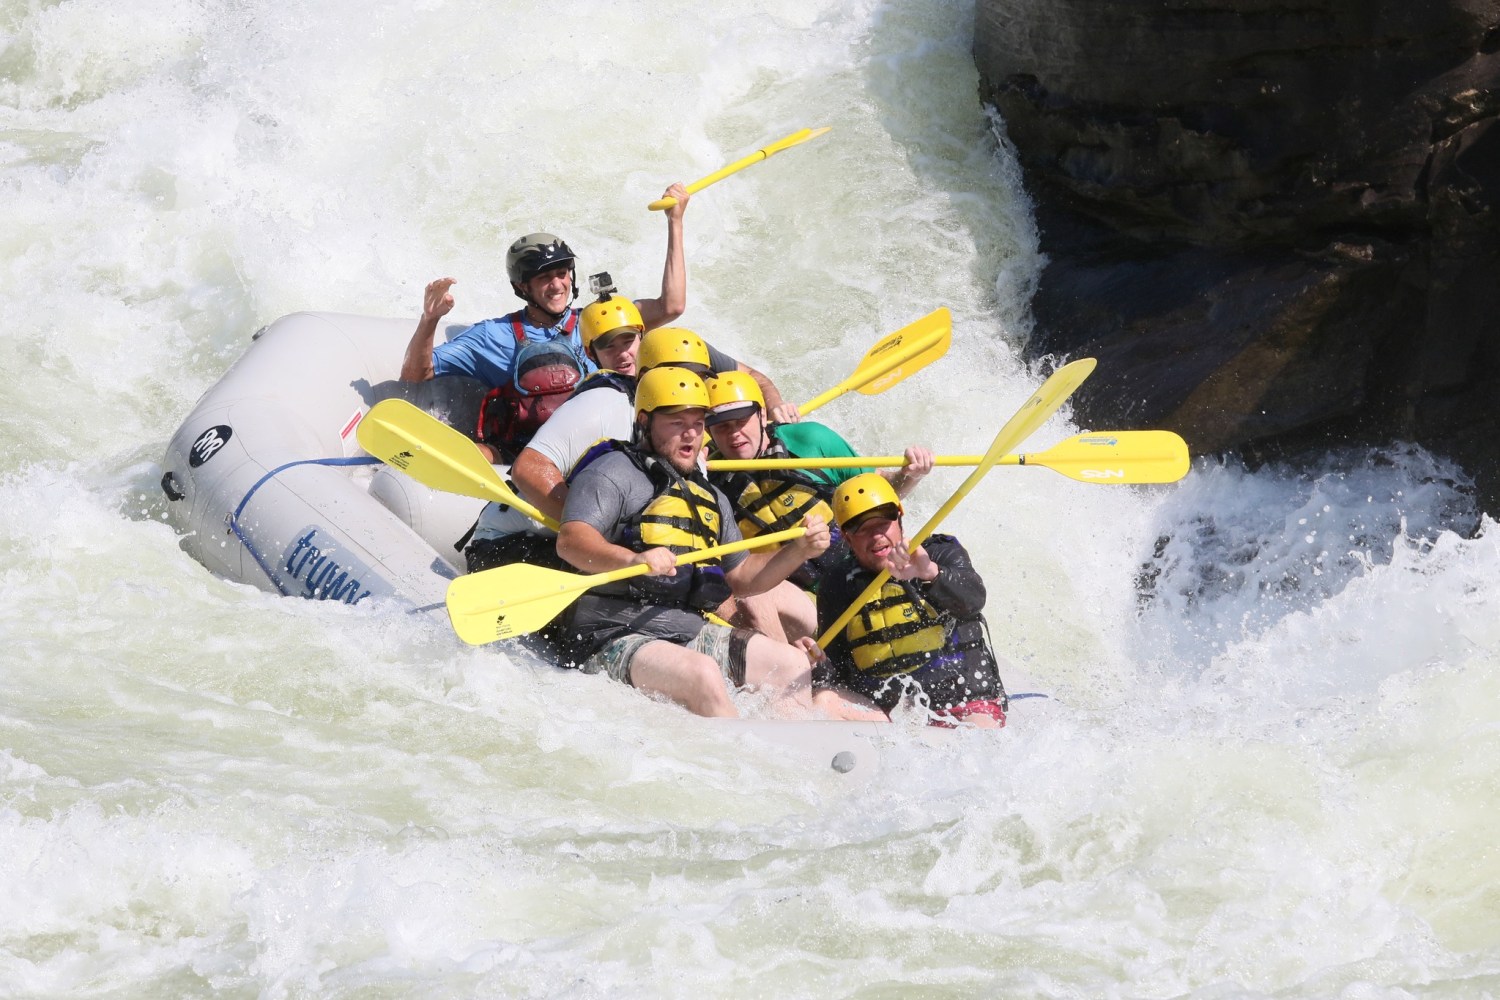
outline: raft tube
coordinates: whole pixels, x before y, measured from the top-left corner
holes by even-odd
[[[380,463],[359,447],[354,431],[371,406],[384,398],[403,397],[456,427],[472,428],[485,388],[473,379],[447,377],[414,384],[395,379],[416,320],[307,312],[285,316],[256,333],[248,350],[199,401],[168,444],[161,486],[167,498],[168,520],[181,536],[180,547],[218,576],[274,593],[354,604],[369,598],[393,598],[424,608],[442,609],[447,583],[465,570],[463,556],[455,547],[477,518],[484,501],[429,489]]]

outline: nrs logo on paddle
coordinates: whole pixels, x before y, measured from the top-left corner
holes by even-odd
[[[201,466],[220,451],[233,435],[232,429],[226,425],[216,425],[201,433],[189,448],[189,464],[193,469]]]

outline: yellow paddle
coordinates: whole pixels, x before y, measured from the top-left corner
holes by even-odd
[[[1185,441],[1173,432],[1157,430],[1138,431],[1104,431],[1076,435],[1040,453],[1006,454],[995,465],[1043,466],[1077,481],[1099,484],[1139,484],[1176,482],[1185,476],[1191,464]],[[906,465],[904,456],[743,459],[713,459],[707,462],[709,472],[730,472],[781,469],[809,469],[898,467]],[[978,455],[936,456],[934,465],[947,467],[978,466],[985,458]]]
[[[1054,372],[1001,429],[979,464],[954,493],[908,543],[908,551],[913,552],[934,532],[941,522],[1007,452],[1023,441],[1046,421],[1094,370],[1096,359],[1086,358],[1077,360]],[[879,592],[890,575],[889,570],[882,570],[846,610],[818,637],[817,646],[825,649],[833,637],[837,636],[861,607]]]
[[[941,307],[924,317],[881,339],[863,357],[853,373],[843,381],[798,408],[803,416],[850,391],[872,394],[882,392],[944,355],[951,342],[951,314],[946,307]]]
[[[391,398],[376,403],[357,426],[357,440],[366,451],[429,487],[508,505],[555,531],[559,524],[522,499],[505,483],[473,441],[458,431],[405,400]]]
[[[598,574],[581,575],[518,562],[459,577],[448,585],[446,601],[450,619],[459,638],[473,646],[528,634],[544,627],[585,591],[604,584],[647,574],[649,567],[642,563]],[[677,556],[679,566],[737,552],[790,541],[805,534],[805,528],[800,526]]]
[[[691,195],[743,169],[782,151],[817,137],[829,131],[831,127],[822,127],[815,129],[801,129],[687,186],[687,191]],[[648,204],[648,210],[659,211],[674,207],[678,201],[671,197],[666,197]]]

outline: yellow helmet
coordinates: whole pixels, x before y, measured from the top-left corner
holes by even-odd
[[[752,415],[758,407],[762,411],[766,408],[763,394],[758,384],[749,373],[737,370],[725,372],[707,380],[706,385],[708,393],[710,411],[705,422],[710,425]]]
[[[641,314],[633,301],[620,295],[613,295],[598,300],[585,307],[581,312],[580,333],[582,344],[585,350],[591,353],[594,342],[600,338],[628,328],[640,332],[644,330],[644,323]]]
[[[711,365],[707,346],[701,338],[691,331],[681,328],[663,327],[649,331],[643,336],[636,360],[637,368],[643,372],[663,365],[699,365],[707,372]]]
[[[902,515],[903,509],[898,495],[889,481],[877,473],[865,473],[850,478],[838,486],[835,492],[833,507],[834,519],[843,531],[850,531],[851,523],[882,507],[894,506],[894,515],[898,518]]]
[[[686,369],[664,365],[646,372],[638,379],[635,392],[635,407],[637,416],[660,409],[693,407],[708,408],[708,392],[701,379],[694,373]]]

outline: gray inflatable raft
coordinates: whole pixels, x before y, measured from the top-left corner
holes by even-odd
[[[375,401],[403,397],[458,427],[472,426],[485,388],[469,379],[447,378],[408,384],[395,379],[415,321],[323,313],[298,313],[281,318],[256,334],[249,349],[198,402],[167,446],[162,481],[170,522],[181,535],[182,548],[219,576],[276,593],[352,604],[373,595],[395,597],[422,607],[441,607],[448,581],[463,571],[463,556],[453,547],[478,517],[483,501],[428,489],[366,455],[356,441],[355,428]]]
[[[485,387],[460,377],[408,384],[394,379],[415,321],[311,312],[284,316],[256,334],[249,349],[197,403],[167,446],[161,485],[168,499],[169,521],[180,534],[182,548],[218,576],[275,593],[354,604],[373,595],[394,598],[442,615],[447,583],[464,571],[463,556],[454,546],[476,520],[483,501],[429,489],[367,455],[359,446],[354,431],[371,406],[384,398],[403,397],[456,427],[473,427]],[[869,724],[741,720],[721,723],[744,736],[777,744],[805,756],[814,767],[865,780],[881,768],[882,759],[899,735],[895,727]],[[930,731],[920,739],[942,741],[941,731]]]

